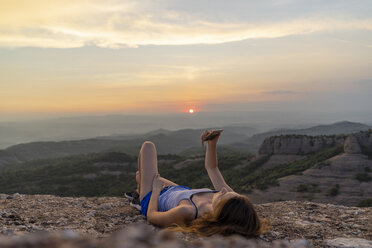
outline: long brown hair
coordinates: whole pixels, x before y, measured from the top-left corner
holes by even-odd
[[[182,226],[179,225],[168,228],[173,231],[180,231],[188,233],[194,233],[200,236],[210,236],[216,234],[220,234],[225,236],[233,234],[239,234],[249,238],[256,237],[265,232],[266,226],[266,221],[259,218],[250,200],[245,196],[239,196],[220,201],[217,205],[216,209],[212,212],[207,212],[200,217]]]

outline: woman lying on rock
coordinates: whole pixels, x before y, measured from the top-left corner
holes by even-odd
[[[169,227],[174,230],[179,231],[196,233],[198,235],[209,236],[215,234],[227,235],[234,234],[238,234],[248,237],[254,237],[262,234],[263,226],[252,204],[248,198],[235,192],[231,188],[225,181],[217,165],[217,155],[216,148],[218,140],[222,130],[204,131],[201,137],[202,145],[207,141],[207,145],[205,159],[205,167],[215,190],[205,188],[201,189],[191,189],[184,186],[180,186],[175,183],[160,176],[158,172],[157,158],[157,154],[155,146],[152,142],[145,142],[142,146],[139,154],[138,163],[138,171],[136,177],[142,214],[146,216],[148,221],[155,225]]]

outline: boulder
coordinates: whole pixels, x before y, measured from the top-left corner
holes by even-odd
[[[350,154],[360,154],[361,152],[361,148],[358,142],[358,141],[357,137],[352,134],[350,134],[346,139],[344,145],[344,152]]]
[[[329,246],[339,248],[368,248],[372,247],[372,241],[364,239],[358,238],[337,238],[330,240],[326,240],[326,242]]]

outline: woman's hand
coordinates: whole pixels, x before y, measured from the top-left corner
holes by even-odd
[[[206,130],[202,133],[201,138],[201,143],[204,148],[204,143],[206,140],[205,140],[209,134],[210,135],[213,131],[217,131],[215,130]],[[207,140],[208,144],[209,145],[216,145],[221,134],[222,130],[216,130],[221,132],[219,133],[213,138],[209,140]]]
[[[164,187],[164,183],[161,179],[160,175],[158,174],[156,174],[153,179],[152,188],[153,192],[155,190],[161,191]]]

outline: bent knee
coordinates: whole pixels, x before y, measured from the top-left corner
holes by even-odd
[[[136,177],[136,182],[139,183],[140,183],[140,175],[139,171],[136,172],[136,176],[135,179]]]
[[[142,145],[141,150],[147,149],[145,150],[152,149],[156,149],[155,146],[155,144],[153,142],[149,141],[145,141]]]

